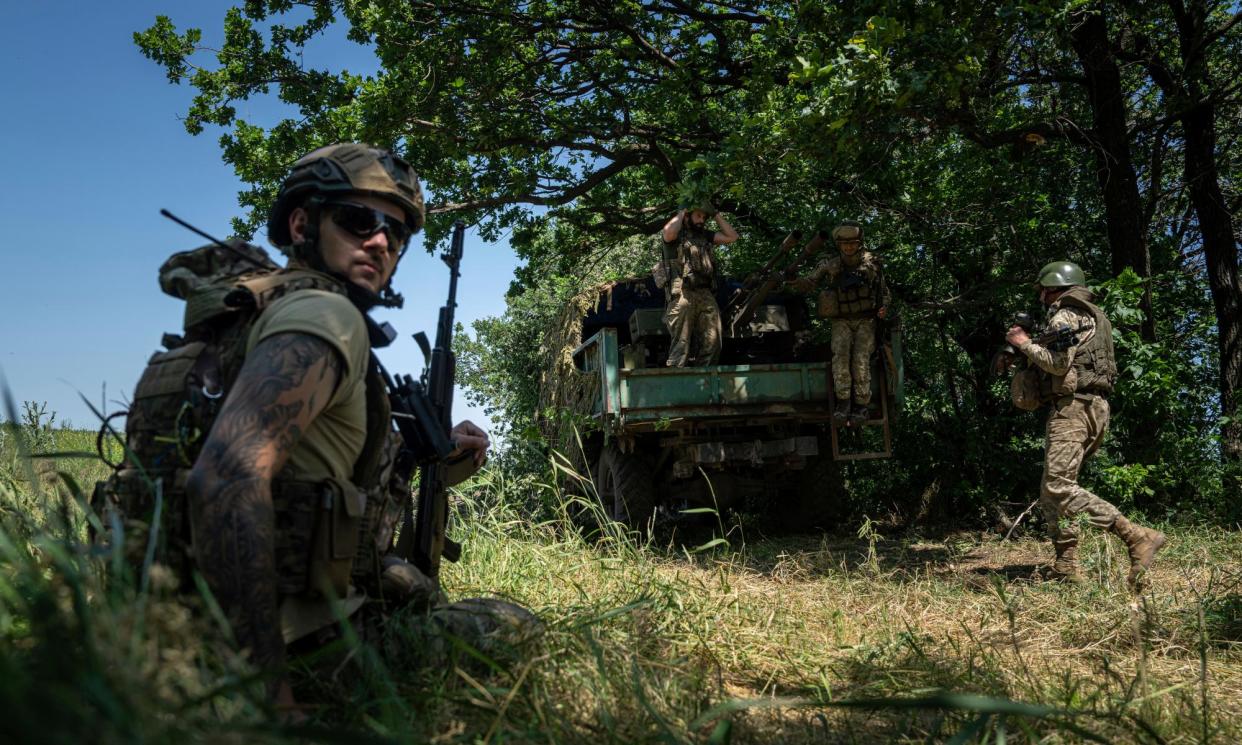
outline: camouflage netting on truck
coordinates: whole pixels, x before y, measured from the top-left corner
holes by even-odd
[[[593,425],[590,418],[594,404],[599,395],[599,378],[597,374],[580,372],[574,362],[574,351],[582,342],[582,331],[584,316],[611,303],[612,289],[617,282],[604,282],[584,289],[568,301],[557,320],[546,330],[540,351],[545,363],[540,383],[539,418],[541,431],[546,441],[569,461],[569,466],[584,477],[595,464],[585,462],[581,441],[585,439]]]

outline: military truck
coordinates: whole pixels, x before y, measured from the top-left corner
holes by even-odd
[[[560,441],[577,452],[576,465],[588,475],[605,510],[632,526],[643,526],[659,511],[672,515],[697,507],[762,509],[787,527],[827,527],[841,511],[842,499],[838,460],[891,457],[892,424],[902,390],[901,337],[897,324],[880,324],[882,338],[872,361],[873,415],[861,428],[836,427],[833,422],[834,392],[828,344],[815,333],[806,296],[782,293],[782,276],[766,267],[745,280],[722,280],[716,293],[724,325],[720,364],[703,367],[666,368],[670,338],[663,320],[664,293],[650,275],[599,286],[578,297],[566,310],[561,337],[563,371],[552,370],[542,385],[545,411],[577,412],[576,442],[560,433]],[[803,255],[813,255],[818,244],[804,248]],[[787,252],[788,238],[774,262]]]

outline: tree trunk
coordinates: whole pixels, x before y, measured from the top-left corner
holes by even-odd
[[[1141,332],[1146,341],[1155,341],[1155,322],[1152,310],[1150,281],[1151,269],[1150,253],[1142,218],[1144,211],[1130,149],[1130,138],[1126,117],[1126,99],[1122,85],[1120,69],[1109,43],[1107,22],[1099,13],[1085,12],[1072,17],[1071,43],[1087,76],[1089,99],[1093,117],[1092,146],[1096,163],[1096,175],[1103,194],[1107,229],[1114,277],[1129,267],[1146,280],[1142,306],[1144,317]]]
[[[1238,416],[1238,392],[1242,384],[1242,305],[1239,286],[1237,246],[1235,241],[1231,214],[1225,203],[1219,186],[1215,158],[1215,107],[1205,103],[1183,117],[1185,145],[1185,182],[1198,219],[1208,280],[1217,319],[1221,407],[1222,414],[1232,420]],[[1242,423],[1236,421],[1222,429],[1223,453],[1229,460],[1242,460]]]
[[[1184,10],[1175,6],[1184,73],[1184,97],[1166,95],[1174,104],[1186,107],[1181,119],[1184,140],[1184,180],[1197,217],[1204,252],[1206,273],[1213,300],[1218,329],[1219,376],[1221,414],[1233,421],[1222,428],[1222,455],[1227,461],[1242,462],[1242,422],[1237,421],[1239,389],[1242,385],[1242,288],[1239,284],[1237,243],[1235,239],[1232,214],[1221,192],[1216,156],[1216,108],[1207,92],[1213,89],[1204,46],[1207,11],[1202,2],[1194,2]]]

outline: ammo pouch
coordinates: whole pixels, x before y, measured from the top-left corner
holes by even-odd
[[[278,480],[273,482],[273,499],[276,517],[276,555],[279,592],[283,595],[334,596],[341,599],[349,595],[351,573],[366,512],[367,494],[352,484],[334,478],[316,482]]]
[[[817,315],[821,318],[835,318],[840,315],[840,311],[837,291],[833,288],[820,290],[817,299]]]
[[[837,296],[835,300],[839,317],[854,319],[870,317],[875,309],[875,301],[871,279],[858,270],[846,270],[841,275],[834,290]]]
[[[192,559],[189,518],[185,486],[190,471],[178,468],[167,477],[154,474],[145,475],[137,468],[125,467],[118,470],[106,480],[96,482],[89,504],[100,520],[105,533],[101,535],[91,529],[91,543],[121,552],[124,563],[137,577],[143,570],[152,529],[156,531],[156,560],[169,568],[183,585],[188,585]],[[158,525],[154,525],[157,502],[160,510]]]
[[[1069,395],[1073,395],[1077,390],[1077,384],[1079,377],[1076,367],[1072,366],[1064,376],[1051,376],[1051,388],[1052,398],[1059,398]]]
[[[1014,373],[1011,383],[1011,399],[1014,406],[1022,411],[1036,411],[1046,400],[1041,391],[1043,380],[1046,376],[1037,368],[1033,366],[1028,366]]]
[[[1016,408],[1026,411],[1034,411],[1046,403],[1075,393],[1078,377],[1077,372],[1073,367],[1064,375],[1050,375],[1032,364],[1028,365],[1015,373],[1011,381],[1011,400]]]

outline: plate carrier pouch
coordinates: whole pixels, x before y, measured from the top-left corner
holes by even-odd
[[[1090,301],[1091,293],[1085,288],[1073,287],[1062,295],[1058,302],[1089,313],[1094,320],[1095,330],[1091,338],[1077,347],[1071,369],[1066,378],[1066,387],[1070,388],[1069,393],[1081,393],[1099,395],[1106,395],[1112,393],[1118,375],[1113,344],[1111,323],[1101,308]],[[1070,382],[1070,373],[1076,378]]]
[[[1010,390],[1012,403],[1017,408],[1024,411],[1034,411],[1040,408],[1047,400],[1042,390],[1043,379],[1049,377],[1033,364],[1028,361],[1022,369],[1016,371],[1012,378]]]
[[[126,456],[107,480],[96,483],[91,503],[105,530],[91,539],[121,552],[130,571],[139,577],[152,541],[154,561],[169,568],[183,591],[193,591],[193,549],[185,481],[244,361],[246,343],[255,321],[272,302],[293,292],[314,289],[345,295],[345,288],[333,277],[306,269],[280,269],[259,248],[234,239],[233,248],[254,258],[252,263],[214,245],[172,255],[160,269],[160,284],[165,293],[186,301],[183,335],[164,334],[165,351],[153,353],[136,387],[126,420]],[[352,584],[369,588],[377,585],[381,557],[403,507],[400,485],[389,484],[396,452],[386,393],[373,364],[366,382],[367,435],[350,482],[296,480],[286,467],[272,482],[279,594],[318,597],[329,592],[344,599]]]
[[[833,258],[838,270],[834,279],[819,294],[817,300],[817,314],[822,318],[860,319],[873,317],[876,310],[879,291],[878,273],[879,269],[873,255],[868,252],[863,252],[856,267],[847,266],[841,256]]]
[[[681,279],[680,287],[686,289],[714,288],[716,278],[714,248],[714,232],[703,229],[689,228],[683,223],[674,242],[663,244],[662,260],[668,265],[666,282],[669,288],[673,288],[675,280]]]

